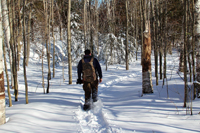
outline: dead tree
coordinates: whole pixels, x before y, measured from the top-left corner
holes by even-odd
[[[146,22],[144,34],[144,41],[143,48],[142,65],[142,89],[143,93],[153,93],[152,79],[151,64],[151,41],[150,26],[150,22],[148,22],[150,21]]]

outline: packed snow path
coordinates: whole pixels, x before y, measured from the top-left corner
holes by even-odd
[[[81,126],[81,131],[79,132],[88,133],[121,133],[123,132],[121,128],[119,127],[116,128],[110,127],[108,122],[107,119],[106,113],[103,112],[103,104],[100,97],[99,97],[97,102],[92,104],[92,106],[90,110],[88,111],[84,111],[82,108],[82,107],[84,104],[84,97],[81,97],[80,102],[80,106],[78,107],[78,111],[75,112],[76,116],[75,117],[79,122],[80,128]],[[99,86],[99,95],[104,91],[110,87],[108,86],[111,86],[119,82],[122,82],[123,80],[127,80],[127,78],[132,78],[137,75],[135,74],[131,74],[131,75],[118,78],[114,80],[109,81],[104,84]]]
[[[102,107],[103,107],[101,100],[99,98],[98,102],[94,103],[89,111],[84,111],[81,106],[84,104],[84,99],[82,96],[81,102],[80,100],[81,104],[78,108],[78,110],[76,113],[75,111],[76,117],[79,121],[80,126],[82,131],[80,132],[87,133],[106,133],[108,132],[109,126],[107,120],[102,111]]]

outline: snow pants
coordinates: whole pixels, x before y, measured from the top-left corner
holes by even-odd
[[[85,92],[85,104],[89,104],[91,96],[92,93],[92,98],[94,102],[97,100],[98,90],[98,80],[93,81],[95,82],[85,82],[84,80],[83,85],[83,89]]]

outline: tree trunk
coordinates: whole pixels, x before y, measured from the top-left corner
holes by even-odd
[[[129,23],[128,10],[128,0],[126,0],[126,70],[129,70],[129,64],[128,53],[129,55],[128,50],[128,29]]]
[[[179,70],[180,72],[184,72],[184,46],[182,45],[185,45],[181,43],[180,53],[180,57],[179,62],[180,60],[179,65]]]
[[[99,46],[98,39],[98,35],[99,27],[98,29],[99,25],[99,22],[98,24],[99,19],[98,14],[98,0],[95,0],[95,32],[94,30],[95,34],[95,43],[97,50],[97,57],[99,57]]]
[[[52,7],[51,5],[52,9],[51,7],[52,12],[51,10],[52,14],[52,17],[51,15],[52,19],[51,17],[52,21],[52,30],[53,44],[53,79],[55,76],[55,42],[54,29],[54,0],[51,0]]]
[[[72,84],[72,67],[71,52],[71,0],[68,0],[68,17],[67,21],[68,19],[67,24],[68,30],[67,34],[68,38],[67,37],[68,44],[68,48],[67,46],[68,52],[68,64],[69,66],[68,67],[69,71],[68,69],[69,79],[69,84]]]
[[[134,7],[135,7],[135,18],[134,16],[135,20],[135,35],[136,49],[136,61],[138,58],[137,59],[138,47],[138,24],[137,20],[138,16],[138,11],[136,3]]]
[[[188,96],[187,81],[187,3],[186,1],[188,0],[184,0],[184,84],[185,82],[184,88],[184,92],[185,90],[184,95],[184,107],[186,107],[186,104],[188,100]]]
[[[12,65],[14,80],[14,87],[15,101],[18,101],[18,87],[17,72],[17,58],[16,49],[16,45],[15,30],[15,20],[14,22],[15,18],[14,20],[15,16],[15,1],[12,1],[12,21],[13,19],[12,24],[12,43],[9,44],[11,44],[12,56],[12,63],[13,61]]]
[[[197,42],[197,46],[196,61],[196,75],[197,73],[196,78],[196,79],[199,83],[200,81],[200,0],[197,0],[195,5],[196,9],[197,16],[196,20],[197,18],[196,22],[197,20],[196,25],[197,23],[196,28],[196,32]],[[196,86],[197,90],[197,95],[199,99],[200,97],[200,86],[198,83]]]
[[[193,72],[193,83],[196,79],[195,74],[196,76],[195,65],[195,32],[194,28],[195,22],[195,14],[194,16],[195,13],[194,0],[192,0],[192,52],[193,50],[192,55],[192,64],[193,68],[192,66]],[[193,99],[197,98],[196,97],[196,86],[194,83],[194,90]]]
[[[48,2],[45,0],[43,0],[44,10],[44,12],[45,16],[44,14],[45,20],[45,28],[44,26],[45,30],[45,36],[44,40],[45,38],[46,48],[46,53],[47,57],[48,69],[47,82],[47,86],[46,93],[49,93],[50,82],[49,84],[51,75],[50,70],[50,55],[49,44],[50,46],[48,39],[49,41],[49,29],[48,31],[49,27],[48,28],[49,24],[48,9],[47,10],[48,6]]]
[[[7,48],[9,59],[10,65],[10,69],[11,67],[12,68],[12,57],[10,47],[10,42],[9,44],[10,40],[10,32],[9,19],[8,12],[9,14],[8,10],[6,0],[2,0],[1,2],[2,10],[2,17],[3,15],[2,19],[3,27],[6,27],[2,29],[4,30],[4,33],[5,43]],[[13,73],[12,69],[11,69],[11,84],[14,85]]]
[[[23,0],[23,33],[24,47],[24,58],[23,63],[24,71],[24,75],[25,89],[26,103],[27,105],[28,103],[28,87],[27,83],[26,68],[26,51],[27,53],[26,49],[27,51],[26,46],[26,31],[25,16],[25,0]]]
[[[166,59],[167,51],[167,47],[166,49],[167,45],[167,31],[168,33],[167,28],[167,1],[165,1],[165,8],[164,15],[165,13],[164,18],[165,16],[164,21],[164,31],[165,29],[164,36],[164,60],[163,73],[165,80],[167,78],[166,73],[167,65],[166,67],[167,64]],[[163,81],[163,86],[164,84],[164,79]]]
[[[159,22],[158,17],[158,0],[155,0],[155,19],[156,17],[155,24],[155,42],[154,45],[155,43],[154,48],[155,64],[155,73],[156,81],[156,85],[158,85],[158,20]]]
[[[5,107],[5,95],[4,80],[3,65],[3,54],[2,45],[2,41],[3,37],[2,39],[3,34],[2,25],[2,20],[0,20],[0,125],[4,124],[6,122]],[[1,3],[0,1],[0,18],[2,18],[2,14]]]
[[[9,107],[13,106],[12,105],[12,100],[11,96],[10,89],[9,77],[7,68],[6,55],[5,44],[3,40],[3,46],[4,58],[4,62],[5,70],[7,81],[7,89],[9,100]]]
[[[84,40],[85,50],[87,47],[86,41],[87,39],[86,40],[87,29],[86,21],[87,17],[87,0],[84,0]]]
[[[152,79],[151,66],[151,43],[150,26],[150,22],[146,22],[145,30],[144,35],[144,41],[143,50],[144,54],[143,52],[142,65],[142,81],[143,81],[142,85],[143,93],[153,93]]]
[[[160,70],[159,68],[160,72],[159,70],[160,76],[160,80],[161,80],[163,76],[163,72],[162,68],[163,64],[162,60],[163,54],[163,32],[164,34],[163,26],[163,22],[162,24],[163,20],[162,22],[163,17],[160,17],[159,22],[160,20],[160,35],[159,33],[160,37],[158,38],[160,38],[159,53],[159,61],[160,65],[159,63],[160,67],[159,65]],[[159,14],[163,14],[163,5],[161,2],[159,5],[159,11],[160,9]]]
[[[8,51],[10,65],[11,77],[11,88],[14,89],[14,75],[12,67],[13,66],[12,55],[12,50],[11,52],[12,48],[13,40],[14,40],[12,35],[13,31],[12,24],[13,23],[12,18],[12,11],[11,0],[10,0],[6,3],[8,3],[8,7],[9,11],[8,14],[9,25],[11,25],[6,27],[8,27],[8,31],[7,32],[9,33],[4,33],[10,35],[10,36],[9,40],[8,38],[6,39]],[[6,16],[6,15],[3,14],[3,16],[7,17]],[[2,2],[4,1],[6,0],[2,0]],[[3,6],[6,4],[1,5]],[[10,44],[9,42],[10,39]],[[4,17],[2,18],[4,19]],[[6,21],[2,21],[4,22]]]
[[[30,8],[29,13],[28,19],[28,23],[27,34],[28,32],[27,37],[27,53],[26,66],[28,66],[29,59],[30,53],[30,46],[31,32],[31,16],[32,8]]]
[[[141,66],[143,63],[142,64],[143,59],[142,61],[143,55],[143,42],[144,38],[143,40],[144,37],[142,33],[143,29],[144,29],[143,24],[144,19],[143,21],[142,18],[142,1],[140,1],[140,24],[141,28],[140,26],[141,34]]]
[[[16,54],[17,59],[16,64],[17,62],[17,71],[19,71],[20,61],[21,57],[20,59],[21,55],[21,49],[23,45],[21,45],[22,37],[22,31],[23,31],[22,27],[21,14],[20,10],[21,0],[18,0],[17,5],[18,10],[17,11],[16,13],[18,14],[18,18],[18,22],[15,23],[19,23],[18,24],[17,28],[15,25],[16,29],[16,34],[17,44],[16,42],[17,46],[16,45],[17,49],[17,56]],[[16,21],[17,21],[17,20],[13,20]]]
[[[92,21],[92,17],[93,13],[92,15],[92,8],[91,10],[92,6],[92,0],[89,0],[89,24],[90,38],[90,46],[91,54],[93,55],[94,54],[94,50],[93,39],[93,30]]]

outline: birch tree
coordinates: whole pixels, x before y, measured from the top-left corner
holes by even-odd
[[[143,50],[142,67],[142,85],[143,93],[153,93],[152,79],[151,64],[151,41],[150,26],[150,22],[146,22],[144,34],[144,41]]]
[[[5,43],[7,48],[9,59],[10,67],[11,69],[12,67],[12,58],[10,46],[10,41],[9,43],[10,39],[10,28],[9,21],[9,17],[8,13],[9,14],[7,6],[7,1],[5,0],[1,0],[2,10],[2,17],[3,15],[2,20],[3,24],[4,34]],[[14,86],[13,72],[12,68],[11,71],[11,85]]]
[[[195,28],[196,32],[197,43],[196,41],[197,45],[197,46],[196,50],[197,48],[196,55],[196,75],[197,73],[196,78],[196,79],[199,83],[200,81],[200,0],[197,0],[195,4],[196,13],[197,17],[196,15],[196,22],[197,20],[196,25],[196,30]],[[198,84],[196,85],[197,91],[197,97],[200,98],[200,85]]]
[[[10,86],[8,73],[7,66],[6,57],[6,53],[5,46],[6,48],[4,41],[3,42],[3,48],[4,58],[4,62],[5,70],[7,81],[7,89],[9,100],[9,107],[13,106],[12,105],[12,100],[10,90]]]
[[[2,46],[3,48],[2,41],[3,37],[2,22],[2,14],[1,5],[1,1],[0,4],[0,125],[4,124],[6,121],[5,116],[6,118],[5,113],[5,95],[4,80],[3,65],[3,53]]]

